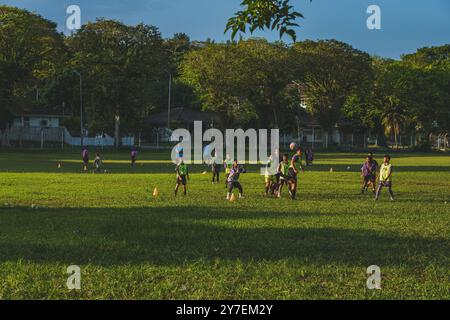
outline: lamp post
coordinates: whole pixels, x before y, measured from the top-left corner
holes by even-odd
[[[167,126],[169,130],[170,128],[170,119],[171,103],[171,99],[172,81],[172,73],[167,70],[165,70],[169,77],[169,81],[168,98],[168,111]]]
[[[83,129],[83,110],[82,91],[82,77],[81,73],[76,70],[73,72],[79,76],[80,84],[79,82],[80,96],[80,139],[81,147],[83,147],[83,134],[84,136]]]

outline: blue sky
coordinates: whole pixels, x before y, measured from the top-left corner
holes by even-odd
[[[413,52],[420,47],[446,44],[450,43],[450,0],[312,0],[291,0],[297,9],[305,15],[305,19],[298,20],[301,25],[297,32],[299,39],[327,39],[334,38],[349,43],[355,47],[370,53],[386,57],[399,58],[400,54]],[[6,4],[28,9],[58,23],[60,30],[64,31],[66,15],[64,10],[68,5],[75,4],[80,5],[82,12],[82,24],[100,17],[119,20],[128,24],[135,24],[142,22],[159,27],[164,37],[169,37],[178,32],[185,32],[194,40],[203,40],[210,38],[220,41],[230,38],[222,32],[228,18],[239,9],[240,0],[0,0],[0,4]],[[368,30],[366,26],[367,14],[367,7],[372,4],[380,6],[382,15],[382,30]],[[256,34],[272,40],[278,39],[277,33],[264,32]]]

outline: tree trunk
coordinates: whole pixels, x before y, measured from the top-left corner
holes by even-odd
[[[397,150],[398,148],[397,137],[397,133],[394,129],[394,134],[395,146]]]

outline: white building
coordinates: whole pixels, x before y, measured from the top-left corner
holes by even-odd
[[[25,114],[16,115],[14,116],[13,127],[26,128],[56,128],[60,127],[60,121],[62,117],[58,115],[36,114],[29,114],[23,113]]]

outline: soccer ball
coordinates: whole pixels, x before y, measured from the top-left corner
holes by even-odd
[[[295,150],[297,146],[298,145],[294,142],[292,142],[289,147],[290,147],[291,150]]]

